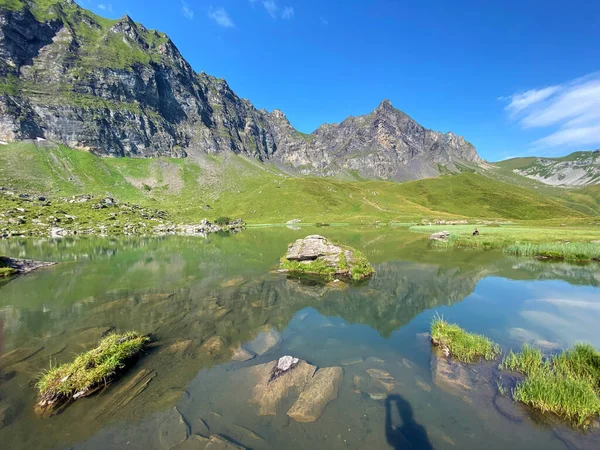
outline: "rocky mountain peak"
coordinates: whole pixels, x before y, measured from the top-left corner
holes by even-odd
[[[461,137],[425,129],[385,99],[371,114],[346,119],[339,124],[323,125],[310,135],[295,130],[281,110],[259,111],[248,101],[238,97],[225,80],[203,73],[195,73],[171,40],[165,34],[147,30],[127,15],[115,21],[107,21],[67,0],[22,0],[0,7],[0,140],[9,141],[41,137],[76,148],[82,148],[103,156],[126,156],[145,157],[164,156],[183,157],[194,154],[232,152],[283,165],[303,174],[328,176],[339,175],[402,180],[439,175],[441,165],[448,171],[459,170],[454,161],[479,162],[475,148]]]
[[[375,110],[375,112],[390,112],[394,110],[394,108],[390,100],[386,99],[384,99],[378,106]]]

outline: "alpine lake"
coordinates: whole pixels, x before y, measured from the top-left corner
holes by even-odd
[[[549,355],[583,341],[600,349],[600,266],[544,262],[534,259],[509,257],[498,251],[434,249],[425,236],[401,228],[307,227],[250,228],[235,235],[217,234],[201,237],[153,237],[32,239],[0,241],[0,254],[60,263],[52,267],[0,283],[0,446],[3,450],[38,449],[192,449],[196,448],[301,449],[599,449],[600,425],[595,421],[583,430],[511,400],[514,377],[497,369],[499,361],[460,366],[448,371],[432,349],[428,335],[432,319],[439,315],[470,332],[485,334],[505,351],[530,343]],[[95,347],[104,334],[131,330],[150,334],[154,341],[123,375],[93,395],[77,400],[50,418],[36,415],[36,379],[42,371]],[[266,416],[253,399],[257,384],[256,368],[288,354],[319,368],[342,367],[343,373],[336,398],[327,404],[316,421],[300,422],[286,414],[299,396],[289,391]],[[323,284],[292,278],[276,269],[290,242],[315,233],[362,251],[377,271],[371,279],[355,284],[335,283]],[[194,435],[224,437],[208,443]],[[233,357],[245,348],[246,358]]]

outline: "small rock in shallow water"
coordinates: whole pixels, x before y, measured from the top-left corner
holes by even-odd
[[[189,433],[189,428],[183,417],[177,408],[174,406],[163,420],[159,430],[159,439],[164,449],[170,449],[181,444],[188,439]]]
[[[246,448],[238,445],[227,439],[219,435],[212,435],[208,443],[204,448],[204,450],[246,450]]]
[[[370,357],[366,359],[366,363],[377,364],[382,364],[386,362],[383,359],[375,357]]]
[[[417,386],[419,386],[422,390],[426,392],[430,392],[431,390],[431,386],[423,381],[419,379],[417,379],[416,382]]]
[[[385,393],[370,393],[368,394],[371,399],[377,401],[385,400],[386,397],[387,399],[387,394]]]
[[[307,363],[306,361],[300,360],[295,368],[286,372],[274,380],[269,382],[273,368],[277,366],[277,361],[274,361],[249,368],[249,372],[248,376],[256,379],[256,385],[253,391],[253,395],[249,402],[259,405],[259,415],[275,415],[280,403],[284,398],[288,398],[292,395],[299,395],[304,389],[307,384],[312,378],[316,370],[316,367]]]
[[[245,362],[252,359],[256,356],[254,353],[247,350],[240,346],[236,349],[234,350],[232,358],[231,357],[232,361],[241,362]]]
[[[295,420],[299,422],[314,422],[322,415],[323,411],[328,404],[336,398],[343,379],[343,369],[340,367],[331,367],[318,370],[287,414]]]
[[[383,370],[377,369],[369,369],[366,371],[373,380],[379,383],[389,392],[393,391],[396,386],[395,379],[387,372]]]
[[[218,356],[224,352],[227,345],[226,341],[223,337],[219,336],[213,336],[203,343],[200,349],[200,352],[212,356]]]
[[[281,341],[281,335],[274,327],[270,327],[265,331],[261,331],[256,337],[253,341],[246,345],[247,349],[261,356],[266,354],[277,346]]]
[[[363,358],[359,356],[360,357],[356,357],[350,358],[340,361],[340,364],[343,366],[349,366],[362,363],[364,362]]]

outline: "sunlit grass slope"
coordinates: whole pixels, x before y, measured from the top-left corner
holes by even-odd
[[[279,223],[300,218],[303,222],[354,223],[384,221],[410,222],[426,218],[479,218],[521,220],[584,219],[591,215],[598,215],[599,206],[593,198],[599,193],[590,187],[580,194],[585,205],[546,195],[529,188],[516,186],[475,173],[466,173],[404,183],[377,181],[346,181],[324,178],[306,178],[290,176],[276,167],[231,154],[181,159],[169,158],[140,159],[126,158],[101,158],[89,153],[60,146],[17,143],[0,147],[0,186],[32,193],[65,197],[78,194],[105,195],[144,206],[166,209],[184,221],[222,216],[241,217],[250,223]]]

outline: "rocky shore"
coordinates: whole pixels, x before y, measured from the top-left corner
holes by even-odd
[[[181,223],[169,211],[149,208],[126,202],[120,202],[111,197],[100,197],[87,194],[64,198],[50,198],[46,196],[27,193],[19,193],[0,186],[0,238],[39,236],[58,237],[76,235],[166,235],[164,234],[206,236],[211,233],[224,232],[237,233],[245,228],[245,224],[241,219],[222,221],[217,224],[204,219],[196,223]]]

